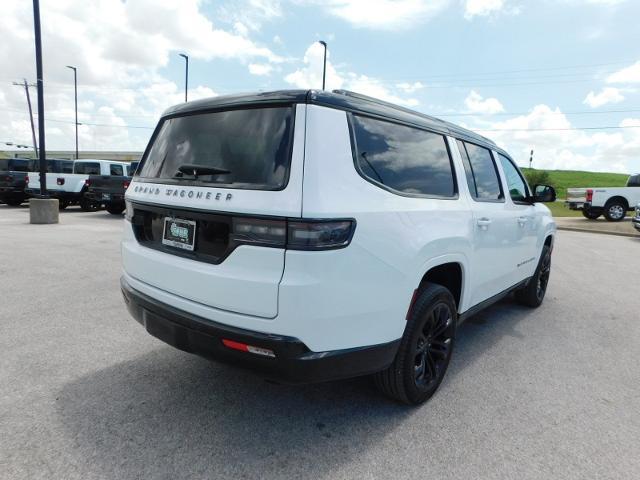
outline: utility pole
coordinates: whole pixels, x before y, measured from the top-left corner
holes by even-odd
[[[38,119],[39,141],[40,198],[47,198],[46,183],[46,159],[45,136],[44,92],[43,89],[43,73],[42,50],[41,33],[39,0],[33,0],[34,18],[35,47],[36,61],[37,87],[38,99]]]
[[[189,57],[185,54],[180,53],[179,56],[183,57],[185,60],[185,102],[187,102],[188,81],[189,63]]]
[[[322,40],[318,42],[324,47],[324,54],[323,69],[322,86],[322,90],[325,90],[326,69],[327,49],[327,44],[326,42]]]
[[[534,150],[532,149],[530,153],[529,166],[530,170],[532,167],[532,166]]]
[[[78,114],[77,91],[77,71],[76,67],[67,65],[67,68],[72,69],[74,74],[74,87],[75,109],[75,157],[76,161],[79,158],[78,153]]]
[[[33,146],[35,154],[35,158],[38,159],[38,149],[36,140],[36,136],[34,123],[29,91],[29,87],[35,86],[35,84],[28,84],[27,80],[23,78],[23,83],[13,82],[13,85],[22,86],[24,87],[26,95],[31,126]]]

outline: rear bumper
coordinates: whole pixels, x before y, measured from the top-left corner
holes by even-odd
[[[310,383],[354,377],[372,373],[382,370],[391,364],[397,351],[400,340],[378,345],[341,350],[320,352],[313,352],[297,338],[251,331],[217,323],[177,309],[154,299],[134,289],[122,277],[121,286],[127,308],[133,317],[144,326],[149,334],[178,349],[205,357],[239,365],[257,371],[268,378],[285,383]],[[275,358],[266,357],[248,352],[233,350],[224,346],[221,339],[225,339],[274,351]]]

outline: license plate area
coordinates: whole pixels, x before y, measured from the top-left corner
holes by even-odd
[[[194,251],[196,234],[196,221],[170,217],[165,217],[162,239],[162,244],[165,245],[183,250]]]

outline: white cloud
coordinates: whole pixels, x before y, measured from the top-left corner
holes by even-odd
[[[537,168],[600,171],[629,173],[640,169],[640,129],[631,128],[623,130],[597,131],[571,130],[574,126],[558,107],[554,109],[543,104],[534,107],[528,114],[497,122],[485,122],[482,127],[475,129],[480,133],[494,140],[509,152],[520,165],[527,165],[530,150],[535,149],[533,165]],[[619,125],[640,125],[640,120],[627,119]]]
[[[249,71],[252,75],[263,76],[269,75],[273,71],[273,66],[269,64],[264,64],[252,63],[248,65]]]
[[[297,0],[298,3],[322,6],[331,14],[348,22],[354,27],[387,30],[395,30],[414,26],[433,17],[449,5],[450,0],[379,0],[375,1],[365,0]]]
[[[640,60],[634,64],[630,66],[617,71],[607,77],[607,83],[640,83]]]
[[[330,90],[343,88],[401,105],[410,106],[415,106],[420,103],[414,98],[404,98],[395,94],[384,84],[380,80],[364,75],[351,72],[339,73],[331,62],[329,50],[327,57],[326,89]],[[305,53],[303,60],[304,66],[285,76],[285,81],[298,88],[311,88],[320,89],[322,85],[322,75],[324,48],[317,42],[310,45]]]
[[[471,19],[476,16],[487,16],[502,10],[505,5],[505,0],[466,0],[465,5],[465,13],[464,15],[466,19]]]
[[[411,83],[405,82],[397,84],[396,87],[397,87],[401,90],[406,93],[413,93],[417,91],[421,90],[425,88],[424,84],[418,81]]]
[[[41,8],[43,35],[47,145],[50,149],[70,149],[73,145],[73,94],[72,73],[63,66],[71,64],[78,68],[80,122],[86,123],[80,129],[80,148],[90,149],[104,145],[111,150],[143,149],[148,139],[151,129],[123,128],[123,124],[153,127],[160,112],[171,105],[183,101],[183,85],[170,82],[159,73],[178,52],[185,52],[193,59],[209,60],[215,58],[232,59],[242,64],[275,65],[285,60],[269,48],[249,39],[250,29],[242,21],[227,31],[211,22],[203,12],[203,2],[196,0],[143,0],[87,2],[80,0],[42,1]],[[32,4],[16,0],[4,0],[3,5],[3,23],[0,62],[3,66],[2,75],[5,79],[35,79]],[[30,144],[31,136],[23,91],[5,81],[0,84],[0,109],[7,111],[0,125],[0,138]],[[189,99],[215,95],[214,91],[204,86],[193,85],[189,92]],[[270,16],[266,1],[253,4],[263,4],[263,13]],[[89,123],[121,125],[112,127],[93,126]],[[31,97],[35,105],[35,89]]]
[[[492,97],[486,99],[476,92],[477,91],[472,90],[465,100],[465,105],[470,112],[475,113],[479,113],[490,114],[499,113],[504,111],[504,107],[498,99]]]
[[[587,95],[583,102],[593,108],[597,108],[604,105],[609,104],[614,104],[623,101],[625,97],[621,93],[620,89],[612,87],[606,87],[599,93],[595,93],[594,91],[590,91]]]

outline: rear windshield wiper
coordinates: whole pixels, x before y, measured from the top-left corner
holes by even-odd
[[[226,169],[204,165],[198,164],[183,164],[178,168],[178,172],[176,176],[180,177],[184,174],[188,175],[192,175],[195,177],[202,175],[220,175],[229,174],[232,172]]]

